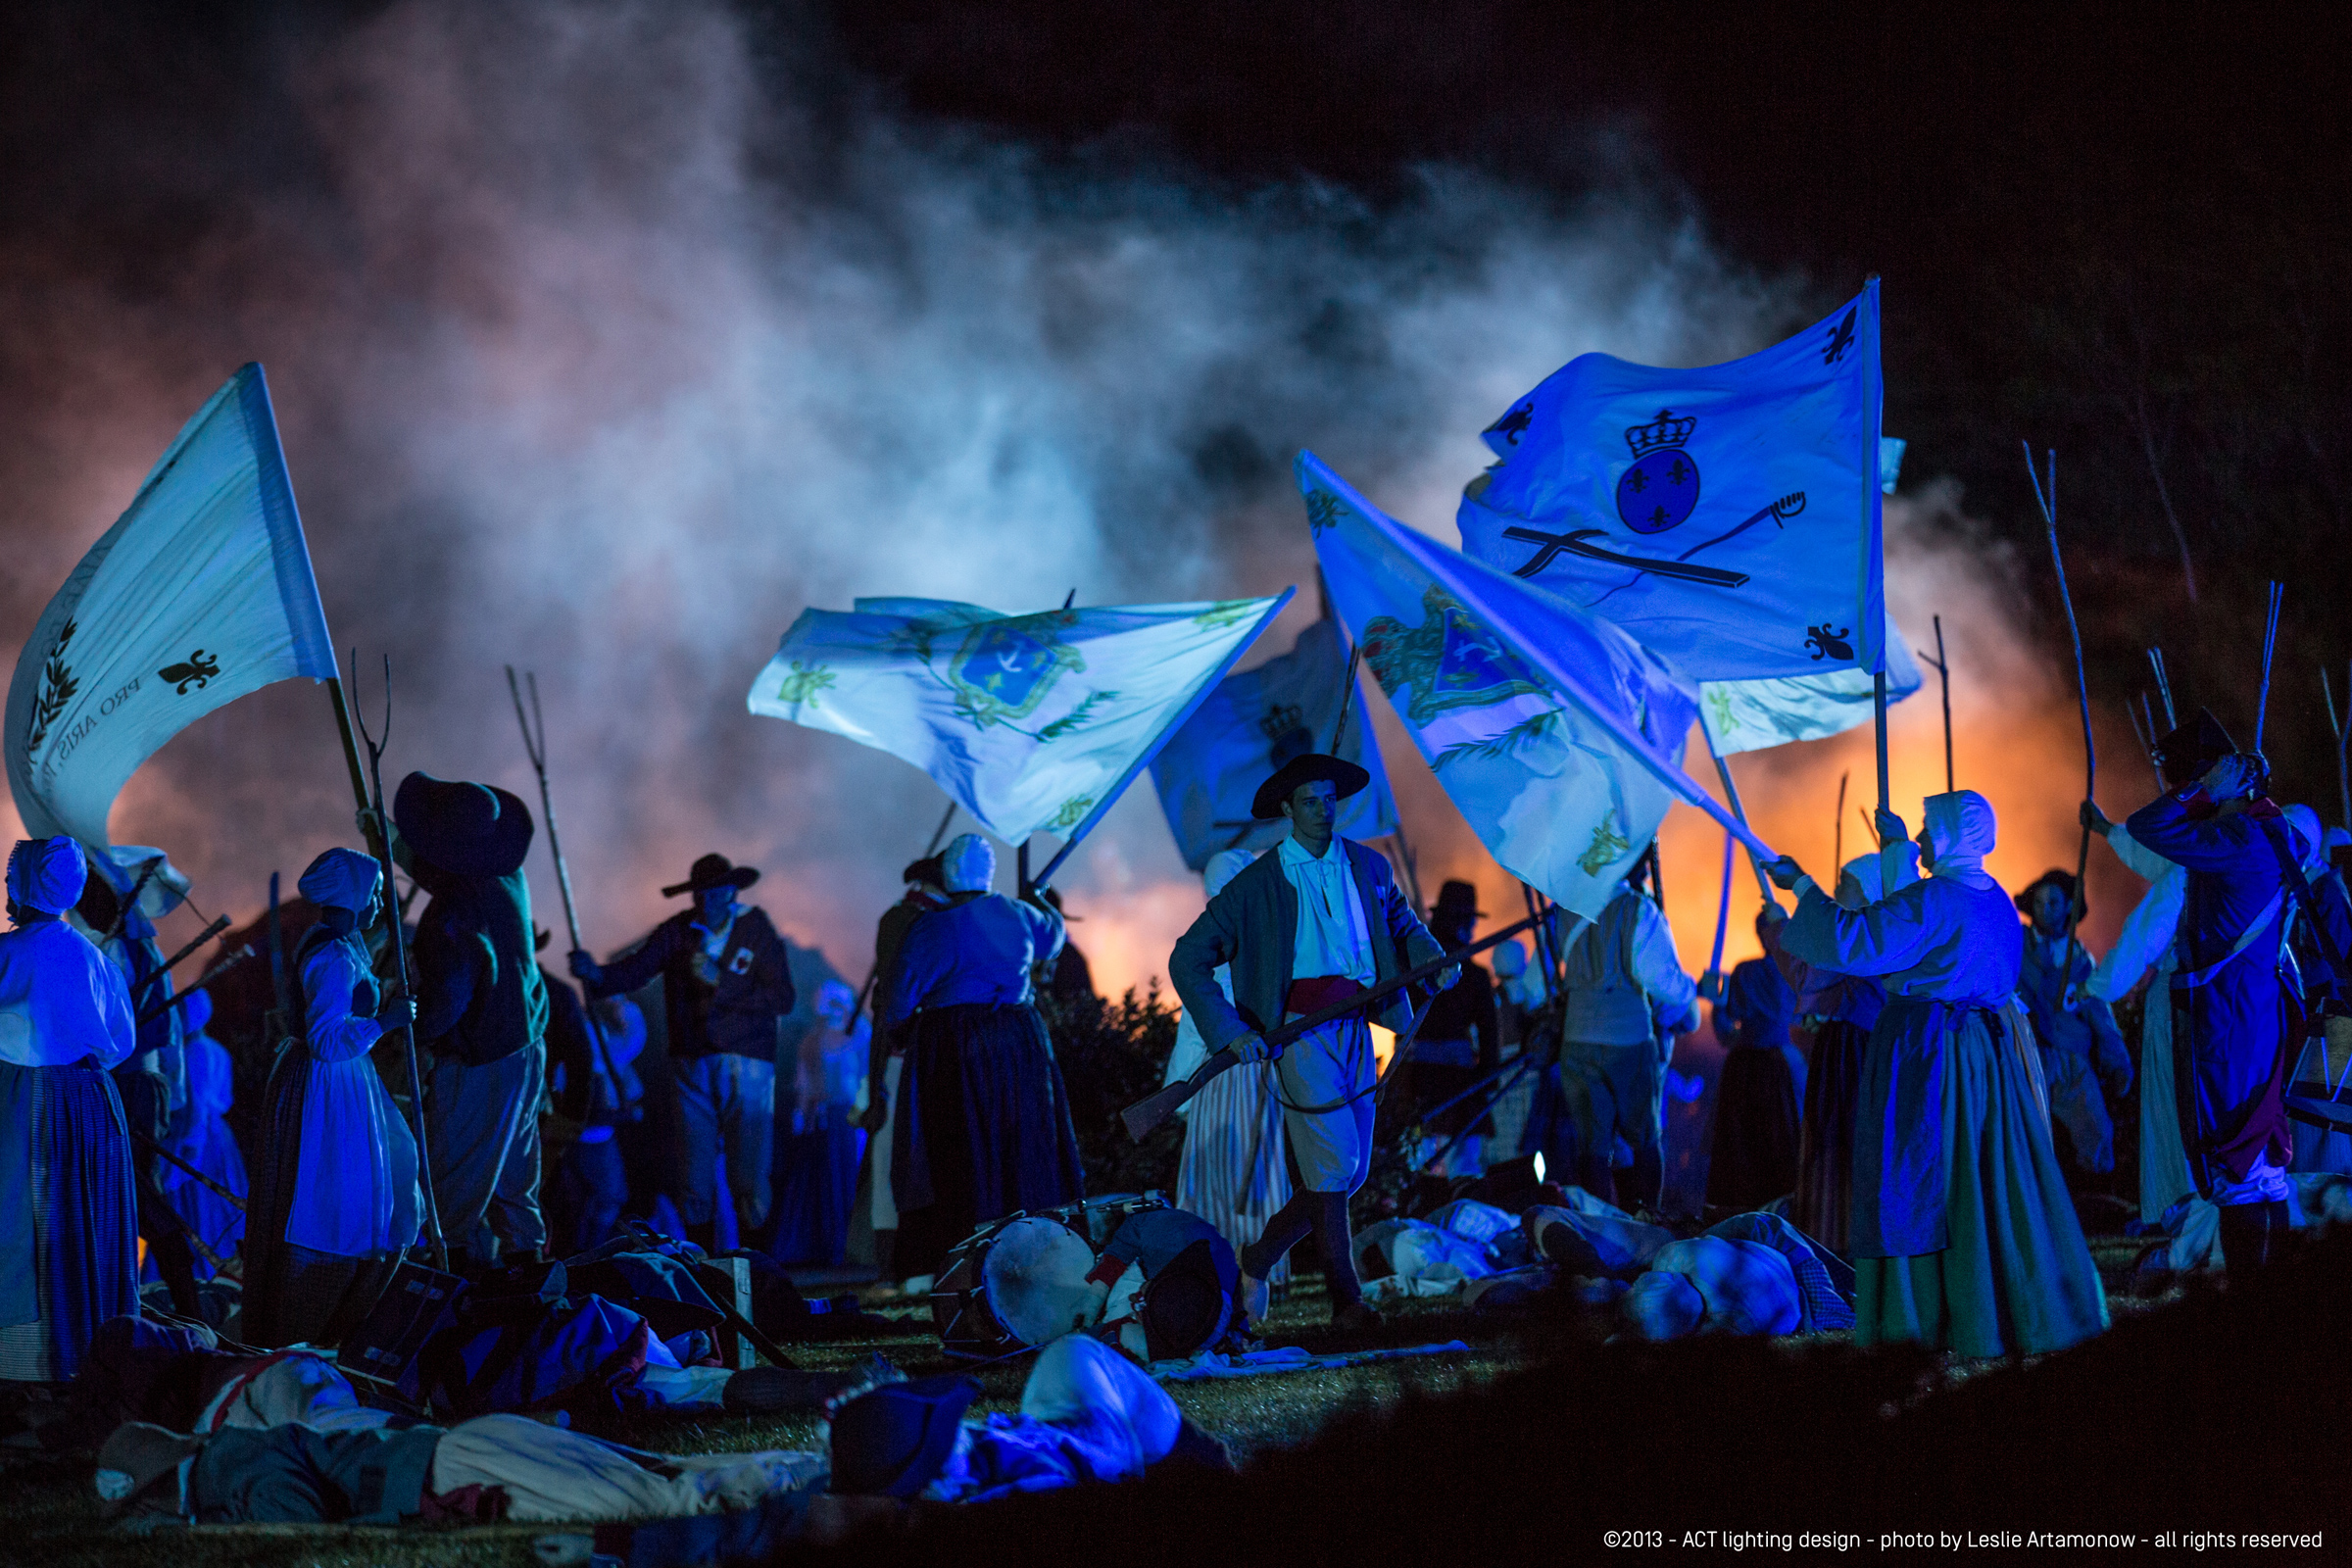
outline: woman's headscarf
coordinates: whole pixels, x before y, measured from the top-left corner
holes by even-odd
[[[297,885],[302,896],[320,907],[345,909],[357,917],[365,916],[374,901],[381,876],[381,865],[374,858],[339,846],[318,856],[303,873]]]
[[[77,905],[88,875],[87,862],[80,845],[69,836],[61,835],[45,839],[19,841],[10,854],[6,875],[8,897],[22,908],[58,915]]]
[[[1217,852],[1210,858],[1203,869],[1204,886],[1207,896],[1213,899],[1244,869],[1256,858],[1250,852],[1235,849]]]
[[[953,840],[941,857],[945,887],[950,893],[986,892],[992,888],[996,866],[994,849],[979,834],[965,833]]]
[[[1931,796],[1924,802],[1924,832],[1933,851],[1933,874],[1981,890],[1995,887],[1992,877],[1983,869],[1983,858],[1995,847],[1998,821],[1988,801],[1971,789]]]
[[[1850,909],[1858,909],[1883,901],[1885,896],[1883,863],[1878,853],[1852,858],[1842,866],[1835,899],[1840,906]]]

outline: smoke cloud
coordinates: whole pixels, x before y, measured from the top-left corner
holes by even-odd
[[[945,804],[934,786],[895,759],[745,712],[746,688],[799,610],[876,594],[947,596],[1021,612],[1060,603],[1152,602],[1308,590],[1257,652],[1276,653],[1313,612],[1312,554],[1288,474],[1292,453],[1311,445],[1395,512],[1450,540],[1454,496],[1486,459],[1475,432],[1561,362],[1593,349],[1654,364],[1711,363],[1767,343],[1818,303],[1717,255],[1689,214],[1640,193],[1566,201],[1450,169],[1424,169],[1381,207],[1309,182],[1238,192],[1173,170],[1069,159],[801,91],[716,4],[476,6],[411,0],[346,28],[272,42],[253,122],[154,179],[200,192],[167,255],[109,255],[87,225],[24,238],[4,258],[7,437],[0,458],[14,565],[0,612],[10,650],[190,412],[244,359],[268,364],[331,627],[361,654],[363,706],[375,709],[379,652],[395,665],[390,771],[488,778],[534,799],[501,666],[535,668],[546,703],[559,809],[591,947],[629,941],[668,907],[656,890],[711,848],[767,870],[757,896],[789,933],[862,975],[873,922]],[[1916,642],[1940,609],[1953,651],[1961,778],[1995,797],[2007,833],[1993,867],[2013,882],[2072,854],[2069,691],[2034,650],[2005,563],[1979,544],[1948,491],[1895,505],[1894,603]],[[198,723],[130,783],[114,817],[118,839],[163,845],[197,877],[199,905],[250,915],[268,878],[351,836],[349,789],[324,695],[302,684],[277,688]],[[1130,793],[1060,878],[1105,990],[1144,981],[1200,905],[1146,785]],[[1766,836],[1825,865],[1836,772],[1854,769],[1853,805],[1872,796],[1868,733],[1740,765]],[[1377,714],[1431,894],[1439,874],[1472,875],[1494,912],[1517,904],[1384,711]],[[1711,937],[1720,836],[1679,808],[1664,840],[1678,932],[1695,969]],[[1897,798],[1914,802],[1941,766],[1932,689],[1895,725]],[[145,165],[98,144],[104,178],[139,185]],[[543,921],[555,923],[554,877],[534,858]],[[2094,882],[2094,919],[2122,912]]]

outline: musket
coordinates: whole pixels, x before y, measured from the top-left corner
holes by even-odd
[[[255,956],[253,948],[248,943],[221,958],[185,990],[152,1006],[135,1020],[141,1026],[166,1012],[196,992],[202,990],[230,970]]]
[[[1276,1028],[1261,1037],[1271,1052],[1332,1021],[1359,1011],[1539,924],[1540,916],[1533,916],[1413,967],[1363,992]],[[1187,1081],[1165,1087],[1123,1109],[1121,1119],[1132,1139],[1139,1142],[1158,1128],[1213,1079],[1243,1062],[1235,1048],[1229,1046],[1210,1056]]]
[[[143,990],[160,977],[167,974],[198,949],[229,926],[230,920],[224,915],[214,919],[202,932],[162,963],[139,983],[138,989]]]

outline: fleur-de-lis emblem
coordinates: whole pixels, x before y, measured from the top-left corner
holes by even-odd
[[[174,685],[177,694],[184,695],[192,688],[202,690],[220,672],[218,658],[200,649],[193,651],[186,662],[169,665],[159,672],[159,679]]]
[[[1317,536],[1340,522],[1344,506],[1339,498],[1327,491],[1315,490],[1304,498],[1311,533]]]
[[[1847,639],[1852,634],[1849,627],[1840,627],[1833,631],[1827,621],[1809,627],[1804,646],[1813,651],[1811,656],[1816,662],[1830,657],[1839,661],[1850,661],[1855,657],[1853,649]]]

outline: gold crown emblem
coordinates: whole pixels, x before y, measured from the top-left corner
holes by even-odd
[[[1624,433],[1634,457],[1638,460],[1652,450],[1682,447],[1694,431],[1696,416],[1676,417],[1667,410],[1661,410],[1656,421],[1646,424],[1627,427]]]

